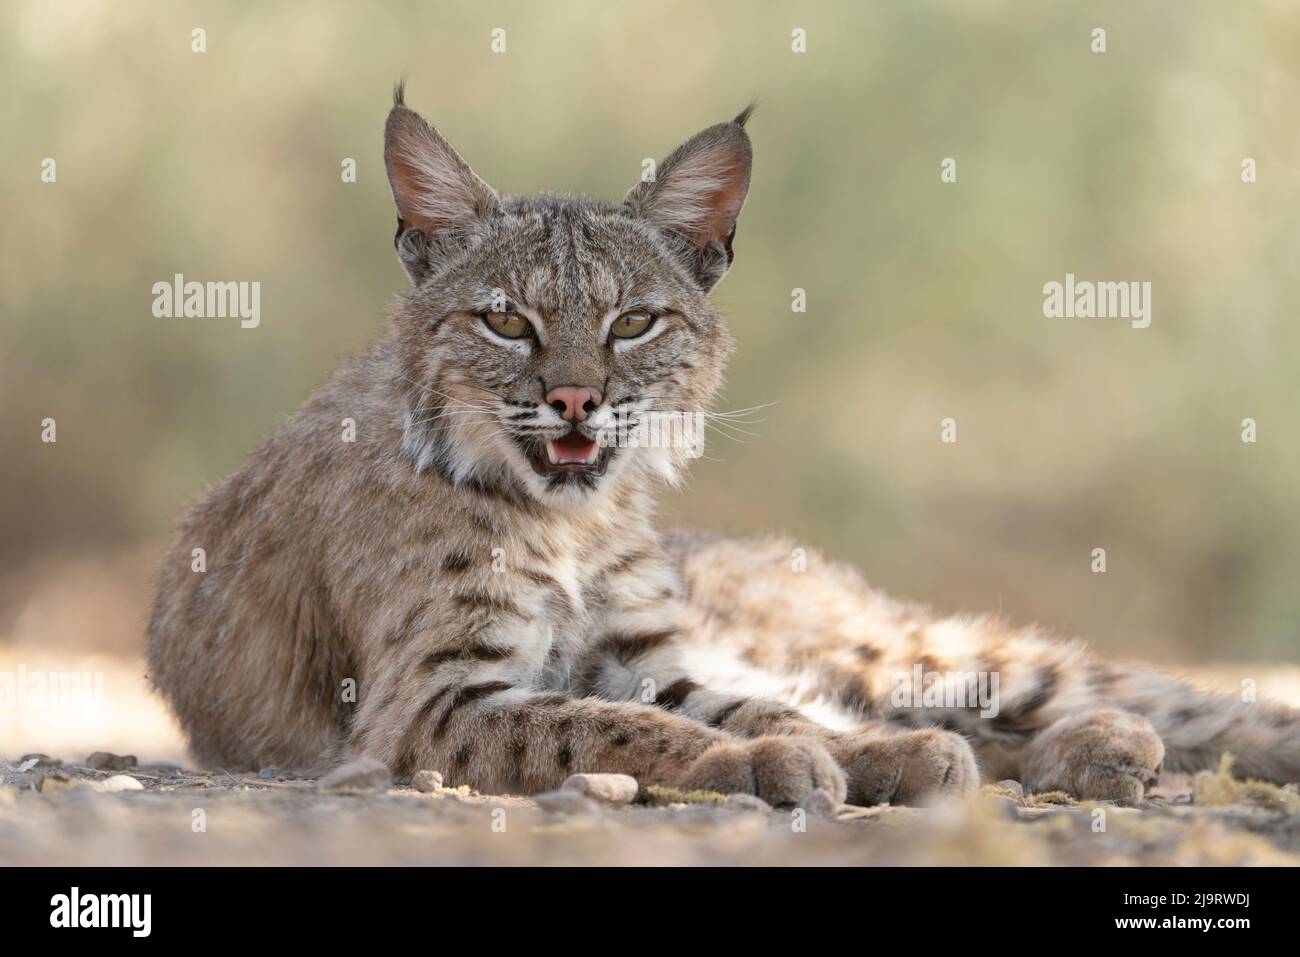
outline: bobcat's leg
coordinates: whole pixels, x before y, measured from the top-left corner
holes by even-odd
[[[744,676],[778,676],[782,700],[799,707],[826,706],[862,724],[883,720],[920,728],[939,725],[962,732],[974,745],[987,779],[1027,776],[1032,787],[1051,781],[1080,797],[1134,793],[1116,774],[1147,782],[1159,763],[1159,744],[1164,746],[1163,768],[1185,772],[1214,766],[1226,750],[1236,756],[1235,773],[1280,782],[1300,780],[1300,711],[1272,702],[1246,702],[1229,695],[1207,694],[1159,672],[1106,664],[1093,658],[1080,643],[1054,640],[1031,628],[1011,629],[992,618],[940,618],[918,605],[892,600],[871,590],[853,570],[799,550],[799,560],[792,562],[793,543],[677,539],[675,545],[697,625],[684,633],[715,659],[725,649]],[[964,676],[984,676],[991,700],[945,700],[946,689]],[[1128,713],[1136,719],[1066,720],[1097,711]],[[933,674],[938,697],[924,695]]]
[[[607,642],[597,646],[582,670],[580,691],[615,700],[642,700],[719,731],[745,739],[799,738],[820,741],[843,771],[846,782],[830,789],[834,799],[862,805],[885,803],[918,804],[938,796],[966,794],[978,786],[979,774],[971,747],[960,735],[938,729],[907,731],[888,727],[882,722],[847,733],[826,729],[789,705],[774,700],[711,690],[695,682],[681,663],[679,648],[669,632],[658,632],[651,641],[644,634],[635,640]]]
[[[628,773],[643,783],[753,793],[775,804],[796,804],[818,787],[843,790],[842,779],[832,760],[815,741],[770,737],[741,742],[720,731],[650,706],[576,699],[562,694],[536,692],[501,681],[453,681],[433,690],[415,681],[390,698],[390,707],[363,716],[351,741],[351,750],[367,752],[386,762],[399,778],[425,767],[446,769],[451,782],[468,784],[482,791],[534,793],[558,787],[568,775],[580,772]]]

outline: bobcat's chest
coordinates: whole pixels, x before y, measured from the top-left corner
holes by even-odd
[[[535,650],[534,658],[538,683],[549,690],[571,690],[575,676],[587,656],[612,629],[617,628],[626,599],[602,563],[572,553],[556,555],[543,569],[536,569],[525,577],[535,615],[530,623]]]

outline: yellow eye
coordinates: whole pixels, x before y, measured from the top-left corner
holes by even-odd
[[[646,313],[631,312],[618,317],[611,326],[610,335],[615,338],[626,339],[634,339],[644,334],[655,322],[656,317]]]
[[[513,339],[523,338],[531,334],[532,328],[528,320],[514,313],[494,313],[486,313],[483,318],[485,322],[491,330],[506,338]]]

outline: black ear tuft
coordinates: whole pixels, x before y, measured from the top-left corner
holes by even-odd
[[[404,75],[395,85],[393,95],[393,107],[405,107],[404,94],[406,79]],[[752,103],[749,109],[752,110]]]
[[[733,123],[743,128],[754,112],[758,104],[757,99],[754,99],[734,118]]]
[[[409,273],[411,263],[422,261],[425,250],[432,250],[444,236],[487,216],[497,208],[498,199],[494,191],[480,179],[441,134],[404,104],[404,85],[399,83],[394,92],[394,104],[385,123],[384,158],[398,214],[398,252]],[[423,243],[402,242],[404,233],[415,229],[423,234]]]
[[[733,120],[708,127],[675,149],[659,164],[654,179],[639,181],[623,199],[632,212],[685,242],[687,248],[682,251],[704,290],[713,288],[732,261],[736,223],[747,196],[751,178],[752,148],[743,124],[754,110],[752,103]]]

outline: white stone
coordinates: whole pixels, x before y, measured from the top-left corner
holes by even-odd
[[[635,778],[624,774],[606,773],[572,774],[562,784],[562,790],[575,791],[588,797],[609,805],[623,805],[631,803],[638,793],[639,785]]]
[[[433,770],[419,770],[412,776],[411,783],[414,788],[425,793],[433,793],[443,786],[443,777],[440,772]]]
[[[371,792],[386,789],[391,782],[391,775],[386,765],[374,758],[363,755],[346,762],[328,773],[318,781],[318,787],[321,792]]]

